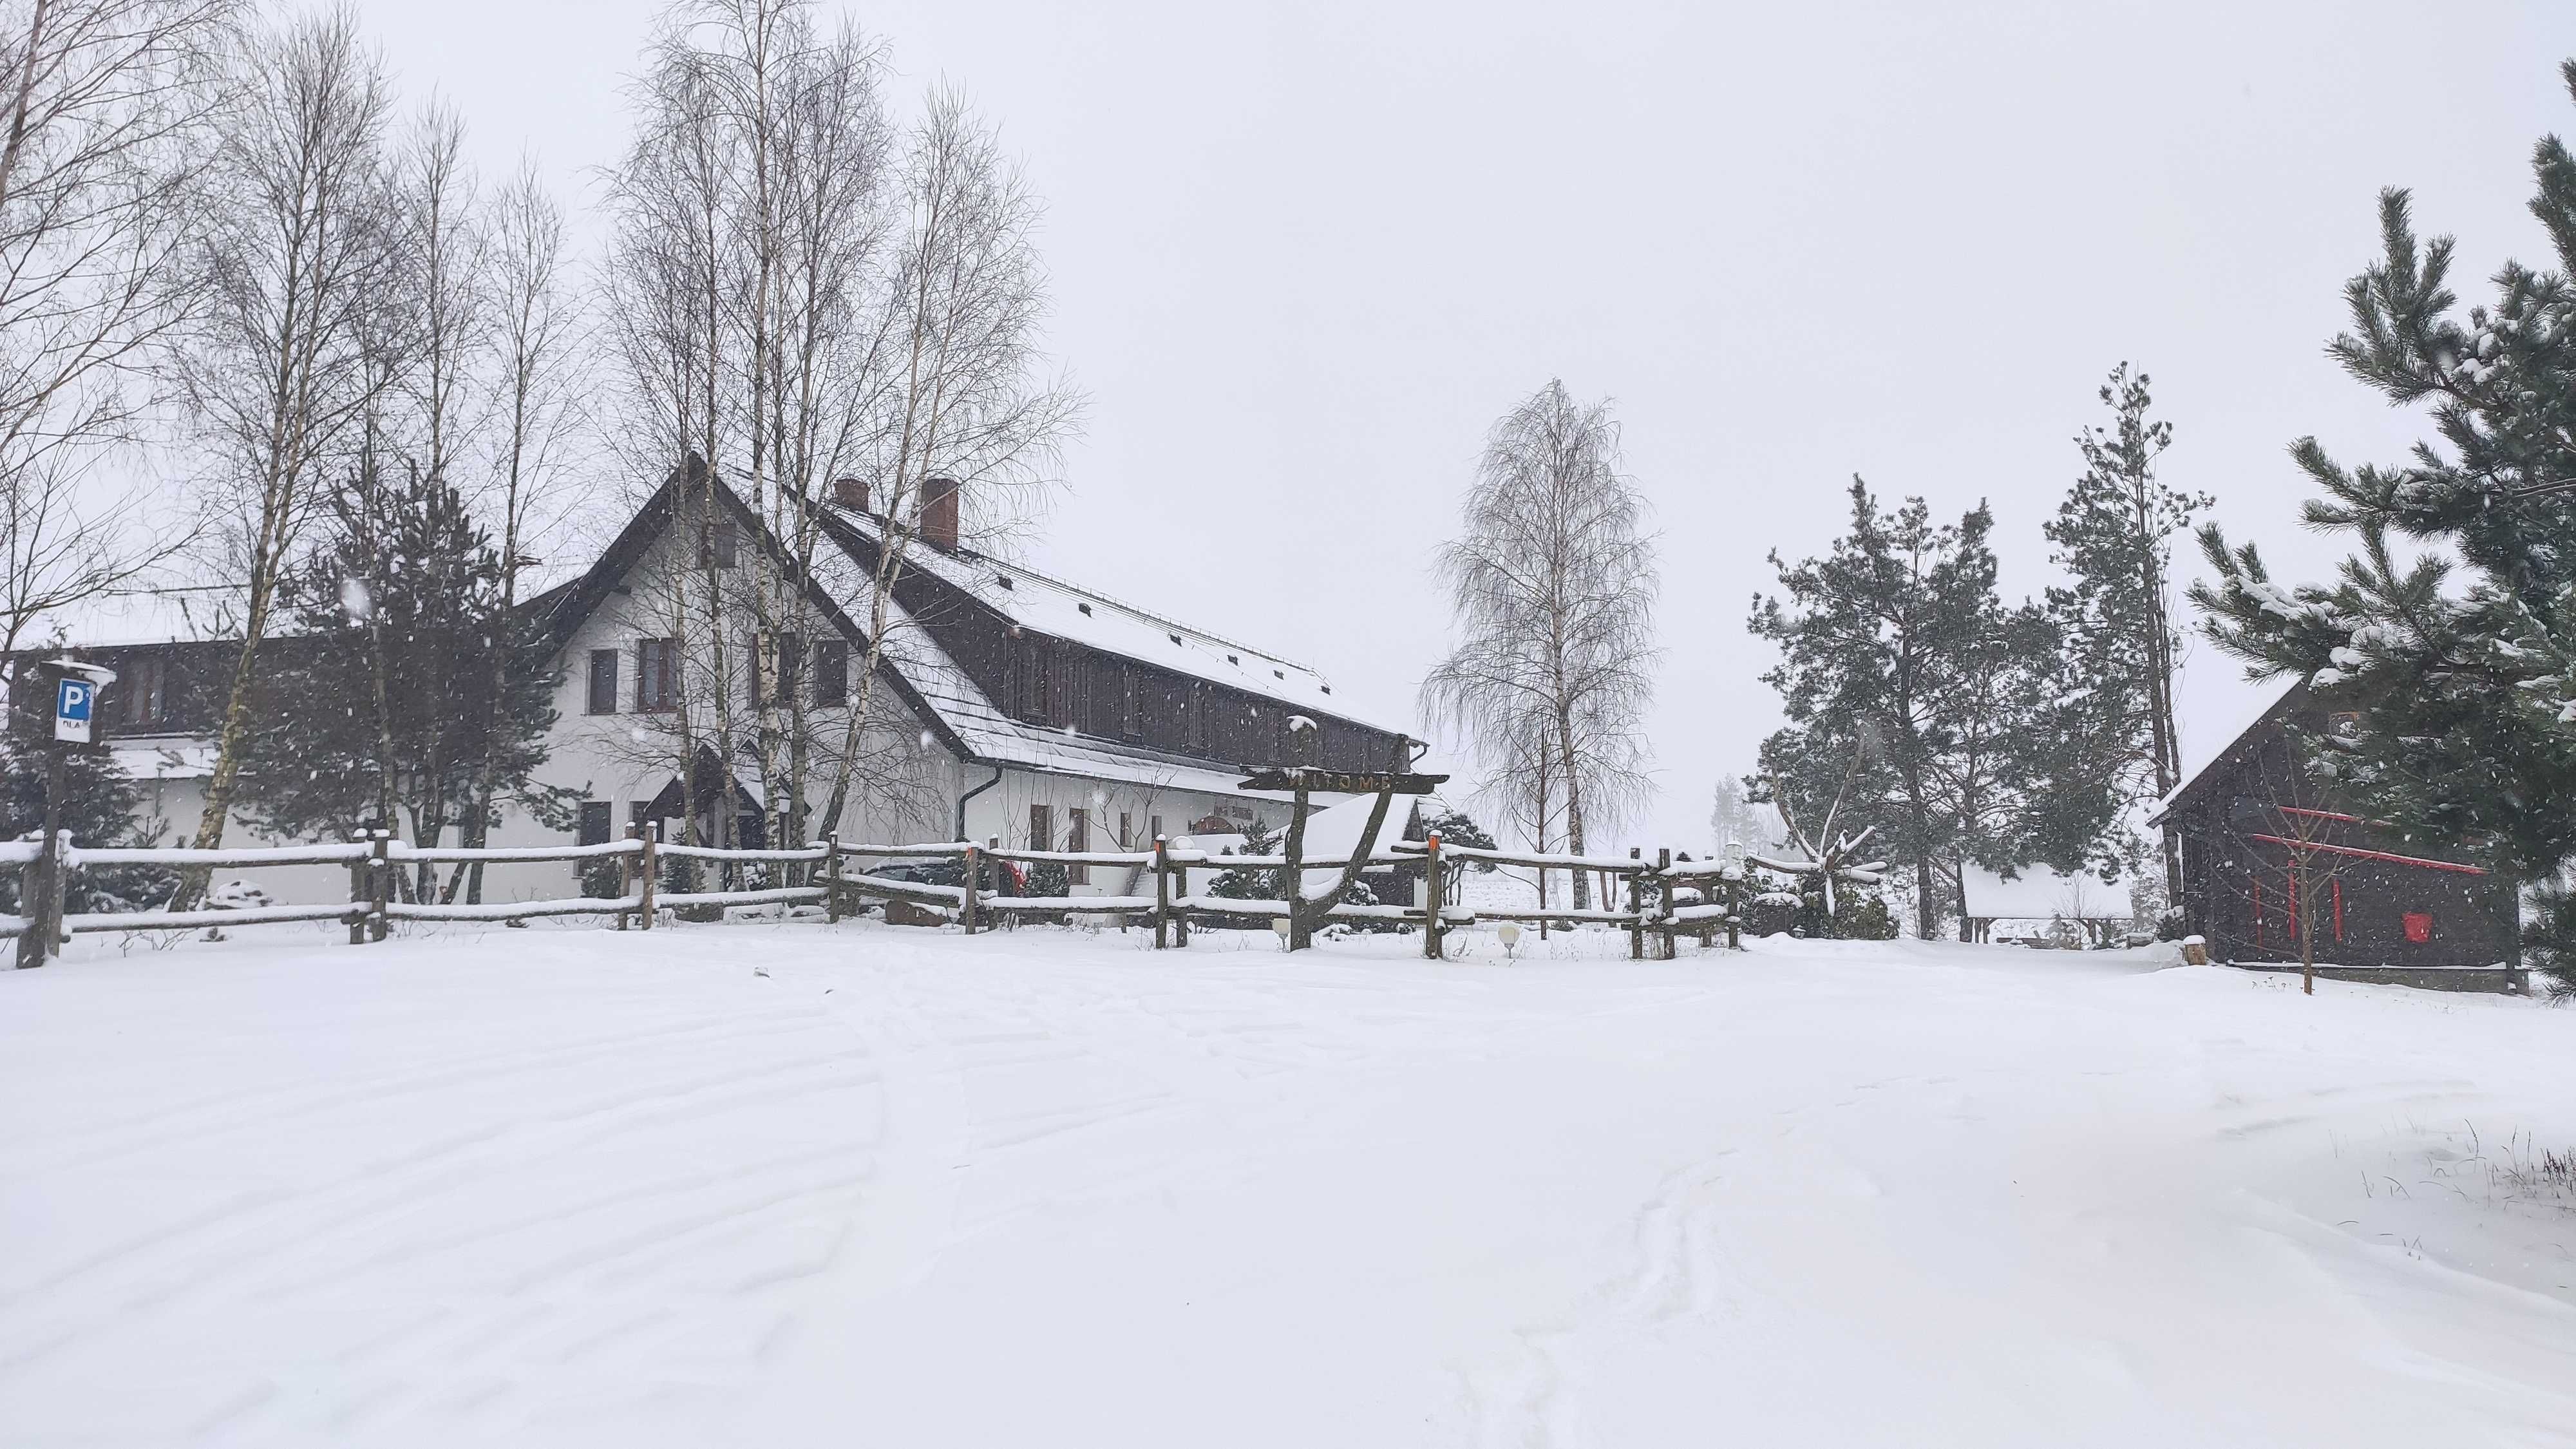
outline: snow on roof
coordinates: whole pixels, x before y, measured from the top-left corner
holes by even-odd
[[[35,616],[20,637],[39,648],[59,637],[68,647],[93,649],[239,638],[242,593],[233,585],[193,585],[162,588],[119,590],[99,594]],[[274,626],[281,630],[286,621],[280,618]]]
[[[2041,866],[2024,867],[2011,881],[1982,866],[1971,863],[1961,869],[1963,914],[1973,918],[2039,920],[2126,919],[2132,910],[2124,887],[2103,882],[2098,876],[2079,874],[2070,876]]]
[[[1060,579],[967,549],[946,551],[924,546],[907,551],[906,566],[944,579],[1024,627],[1146,663],[1159,665],[1306,709],[1393,732],[1398,728],[1359,716],[1317,670]],[[875,539],[879,523],[872,515],[835,505],[831,511]]]
[[[2237,707],[2218,719],[2224,729],[2205,729],[2189,720],[2181,721],[2180,778],[2174,789],[2151,806],[2146,815],[2150,821],[2161,815],[2198,780],[2200,776],[2303,681],[2289,678],[2254,685],[2230,701]]]
[[[1239,790],[1242,771],[1201,761],[1181,760],[1063,728],[1036,725],[1015,718],[994,705],[979,686],[895,600],[889,599],[885,657],[976,759],[1035,770],[1140,785],[1153,789],[1279,800],[1291,798],[1283,793]]]
[[[217,750],[212,742],[192,737],[161,742],[140,741],[112,744],[109,753],[117,768],[129,778],[140,780],[204,779],[212,775]]]
[[[1402,797],[1389,800],[1385,816],[1376,835],[1367,835],[1368,818],[1376,802],[1376,796],[1355,796],[1335,805],[1308,813],[1301,841],[1302,859],[1345,859],[1358,854],[1378,854],[1402,839],[1414,802]],[[1301,870],[1302,893],[1310,899],[1323,895],[1337,883],[1342,872],[1338,868]]]

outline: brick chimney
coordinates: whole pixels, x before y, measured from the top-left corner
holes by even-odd
[[[958,484],[953,478],[933,477],[926,480],[921,520],[920,535],[925,542],[944,551],[955,551],[959,542],[959,523]]]
[[[864,480],[851,477],[843,477],[834,480],[832,487],[834,503],[841,507],[865,513],[868,509],[868,486]]]

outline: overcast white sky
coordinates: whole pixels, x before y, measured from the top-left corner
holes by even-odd
[[[2070,434],[2094,416],[2100,376],[2124,357],[2147,367],[2176,433],[2167,478],[2220,496],[2219,518],[2304,577],[2332,559],[2292,521],[2303,490],[2284,445],[2313,432],[2352,460],[2393,455],[2416,431],[2324,361],[2320,345],[2344,324],[2339,285],[2371,256],[2377,187],[2412,186],[2426,227],[2460,234],[2464,296],[2507,255],[2544,259],[2525,201],[2533,139],[2576,122],[2555,70],[2576,48],[2576,4],[2308,0],[2000,3],[1069,5],[902,0],[850,12],[891,41],[910,89],[946,76],[999,121],[1048,201],[1056,351],[1094,400],[1038,564],[1316,665],[1373,716],[1401,722],[1447,628],[1425,561],[1450,528],[1487,424],[1550,377],[1617,403],[1630,466],[1660,510],[1667,665],[1652,730],[1664,790],[1631,841],[1700,843],[1713,781],[1746,769],[1777,716],[1746,606],[1773,579],[1764,555],[1820,552],[1840,526],[1849,476],[1955,513],[1991,498],[2009,593],[2035,591],[2051,576],[2039,530],[2075,470]],[[646,0],[370,0],[363,9],[409,92],[456,100],[490,172],[534,152],[577,207],[625,134],[620,93],[653,6]],[[2205,648],[2191,660],[2183,696],[2187,738],[2235,723],[2248,687]]]

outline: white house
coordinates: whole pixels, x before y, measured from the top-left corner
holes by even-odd
[[[838,827],[844,842],[896,843],[967,838],[1054,849],[1141,849],[1158,833],[1178,838],[1207,822],[1285,824],[1285,799],[1238,790],[1243,768],[1288,760],[1290,719],[1315,721],[1319,764],[1382,769],[1411,757],[1401,733],[1347,711],[1319,671],[961,544],[954,492],[935,488],[888,601],[881,666],[865,727],[850,729],[874,577],[889,527],[850,483],[821,511],[812,580],[794,631],[759,629],[751,598],[755,575],[776,592],[780,544],[730,489],[698,472],[657,489],[601,553],[526,603],[551,652],[557,715],[539,779],[578,798],[572,819],[552,827],[514,803],[503,809],[492,846],[603,840],[633,821],[661,820],[670,839],[683,831],[681,760],[694,757],[699,839],[739,842],[785,815],[748,743],[756,690],[806,744],[802,791],[810,836]],[[144,786],[145,808],[176,838],[195,828],[214,751],[211,733],[239,640],[221,587],[110,596],[46,622],[31,637],[45,653],[63,647],[120,671],[101,701],[109,749]],[[485,899],[541,898],[569,893],[569,864],[491,866]],[[239,873],[283,900],[342,898],[348,878],[336,868],[305,867]],[[1127,884],[1075,871],[1074,893],[1120,892]],[[725,771],[714,743],[724,719],[736,722],[732,769]],[[267,843],[237,813],[227,843]],[[838,820],[822,819],[839,783],[847,783]],[[788,784],[784,745],[769,768]],[[728,784],[738,809],[719,819]]]

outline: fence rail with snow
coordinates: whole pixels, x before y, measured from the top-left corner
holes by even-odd
[[[970,935],[1031,916],[1112,915],[1150,924],[1157,948],[1187,945],[1192,924],[1272,920],[1290,911],[1286,897],[1238,898],[1193,890],[1192,872],[1266,871],[1311,906],[1325,899],[1307,891],[1307,872],[1390,867],[1420,869],[1422,904],[1337,902],[1328,920],[1404,925],[1423,931],[1425,956],[1438,958],[1446,931],[1484,923],[1594,924],[1627,930],[1633,957],[1671,956],[1676,934],[1697,934],[1706,945],[1721,928],[1736,945],[1745,872],[1733,865],[1654,859],[1511,852],[1444,845],[1437,836],[1364,856],[1214,855],[1156,840],[1150,849],[1100,852],[1006,849],[997,841],[846,845],[836,835],[797,849],[739,849],[671,843],[630,827],[627,838],[597,844],[490,848],[411,846],[381,832],[359,841],[248,848],[80,847],[64,839],[52,853],[39,842],[0,842],[0,867],[21,869],[35,914],[0,917],[0,937],[20,937],[20,964],[35,964],[70,935],[324,921],[346,924],[352,943],[385,939],[390,922],[511,921],[584,915],[613,918],[616,928],[651,929],[663,911],[775,905],[820,905],[831,922],[878,902],[916,908],[912,920],[954,922]],[[63,913],[63,887],[72,874],[89,867],[158,866],[197,874],[276,865],[341,865],[351,872],[348,902]],[[456,901],[454,880],[438,899],[406,899],[405,866],[615,861],[615,894],[501,902]],[[1601,880],[1603,907],[1464,908],[1445,903],[1450,872],[1472,864],[1589,873]],[[1053,865],[1127,871],[1127,892],[1087,896],[1022,894],[1006,865]],[[738,889],[665,891],[661,880],[669,861],[778,868],[788,883]],[[958,884],[906,879],[860,867],[870,862],[955,863]],[[1153,894],[1135,893],[1150,877]]]

